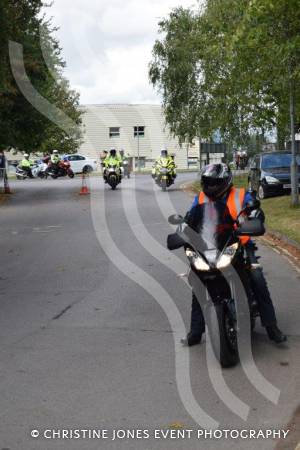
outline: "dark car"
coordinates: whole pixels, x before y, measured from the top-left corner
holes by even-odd
[[[250,189],[257,192],[258,197],[262,199],[268,196],[277,195],[282,195],[291,191],[291,181],[290,168],[292,156],[291,153],[285,152],[273,152],[271,153],[265,153],[259,154],[252,158],[250,163],[248,179]],[[300,185],[300,155],[297,156],[298,170],[298,180]]]

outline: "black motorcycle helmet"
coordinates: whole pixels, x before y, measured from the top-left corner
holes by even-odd
[[[110,151],[110,155],[111,157],[115,157],[116,155],[116,149],[114,148],[113,147]]]
[[[201,183],[203,191],[208,197],[214,200],[223,196],[232,186],[232,182],[233,178],[232,173],[230,169],[226,164],[222,163],[216,164],[210,164],[204,167],[200,172],[201,176]]]
[[[161,152],[161,156],[162,158],[166,158],[168,155],[168,153],[167,149],[162,149]]]

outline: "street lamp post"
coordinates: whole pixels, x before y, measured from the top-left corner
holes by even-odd
[[[291,136],[291,151],[292,155],[291,164],[291,193],[292,205],[295,206],[299,205],[299,198],[298,175],[298,167],[296,155],[295,134],[295,110],[294,87],[291,81],[290,82],[290,114]]]
[[[201,171],[202,166],[202,162],[201,158],[202,160],[201,149],[201,135],[199,132],[199,171]]]
[[[140,172],[140,149],[139,134],[139,127],[137,127],[137,136],[138,152],[138,172]]]

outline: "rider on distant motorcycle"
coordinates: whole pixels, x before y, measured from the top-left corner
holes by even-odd
[[[59,155],[58,150],[53,150],[53,151],[50,158],[51,164],[51,171],[56,174],[58,174],[59,168],[59,164],[61,160],[61,158]]]
[[[118,156],[115,148],[112,148],[110,151],[109,155],[104,159],[103,164],[104,168],[103,177],[105,181],[106,184],[107,182],[107,171],[108,167],[112,165],[116,166],[116,169],[120,171],[121,171],[121,164],[120,157]]]
[[[23,170],[27,173],[29,178],[33,178],[32,172],[31,169],[34,163],[33,160],[29,159],[29,154],[26,153],[22,156],[24,156],[23,160],[21,161],[21,165],[20,165],[22,170]]]
[[[237,218],[237,212],[236,201],[241,210],[257,201],[257,210],[249,209],[249,215],[264,221],[264,213],[259,207],[258,201],[253,198],[252,194],[244,189],[236,189],[233,185],[233,177],[229,167],[225,164],[211,164],[204,167],[201,172],[201,183],[203,191],[195,197],[191,210],[187,213],[185,221],[189,224],[193,224],[193,218],[197,213],[197,206],[206,203],[212,202],[219,203],[220,207],[224,209],[224,226],[230,225],[233,226],[234,222]],[[282,333],[278,327],[274,308],[268,287],[262,270],[257,263],[257,258],[255,254],[256,247],[249,237],[242,236],[240,239],[245,248],[248,260],[251,265],[251,284],[258,304],[258,308],[261,318],[262,324],[266,329],[269,338],[277,343],[281,343],[287,340],[286,336]],[[182,342],[185,345],[192,346],[201,342],[202,335],[205,331],[205,322],[201,307],[194,293],[193,294],[190,331],[187,336]]]
[[[124,149],[121,149],[119,153],[120,161],[121,159],[122,172],[123,176],[128,176],[126,177],[130,178],[131,166],[130,168],[129,159],[129,154],[126,155]]]
[[[156,159],[152,169],[152,177],[156,179],[158,167],[159,169],[162,165],[166,167],[170,168],[171,175],[175,178],[176,178],[176,166],[174,160],[174,156],[170,156],[168,155],[168,151],[166,149],[162,149],[160,157]]]

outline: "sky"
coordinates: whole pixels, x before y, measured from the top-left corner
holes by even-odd
[[[148,81],[148,66],[151,59],[151,53],[153,45],[158,36],[158,23],[160,19],[166,17],[172,8],[179,6],[187,7],[195,5],[196,0],[54,0],[53,6],[47,10],[47,16],[53,16],[52,24],[60,28],[56,33],[63,50],[62,54],[67,64],[65,75],[69,80],[71,84],[81,95],[80,104],[136,103],[160,104],[160,98]]]

